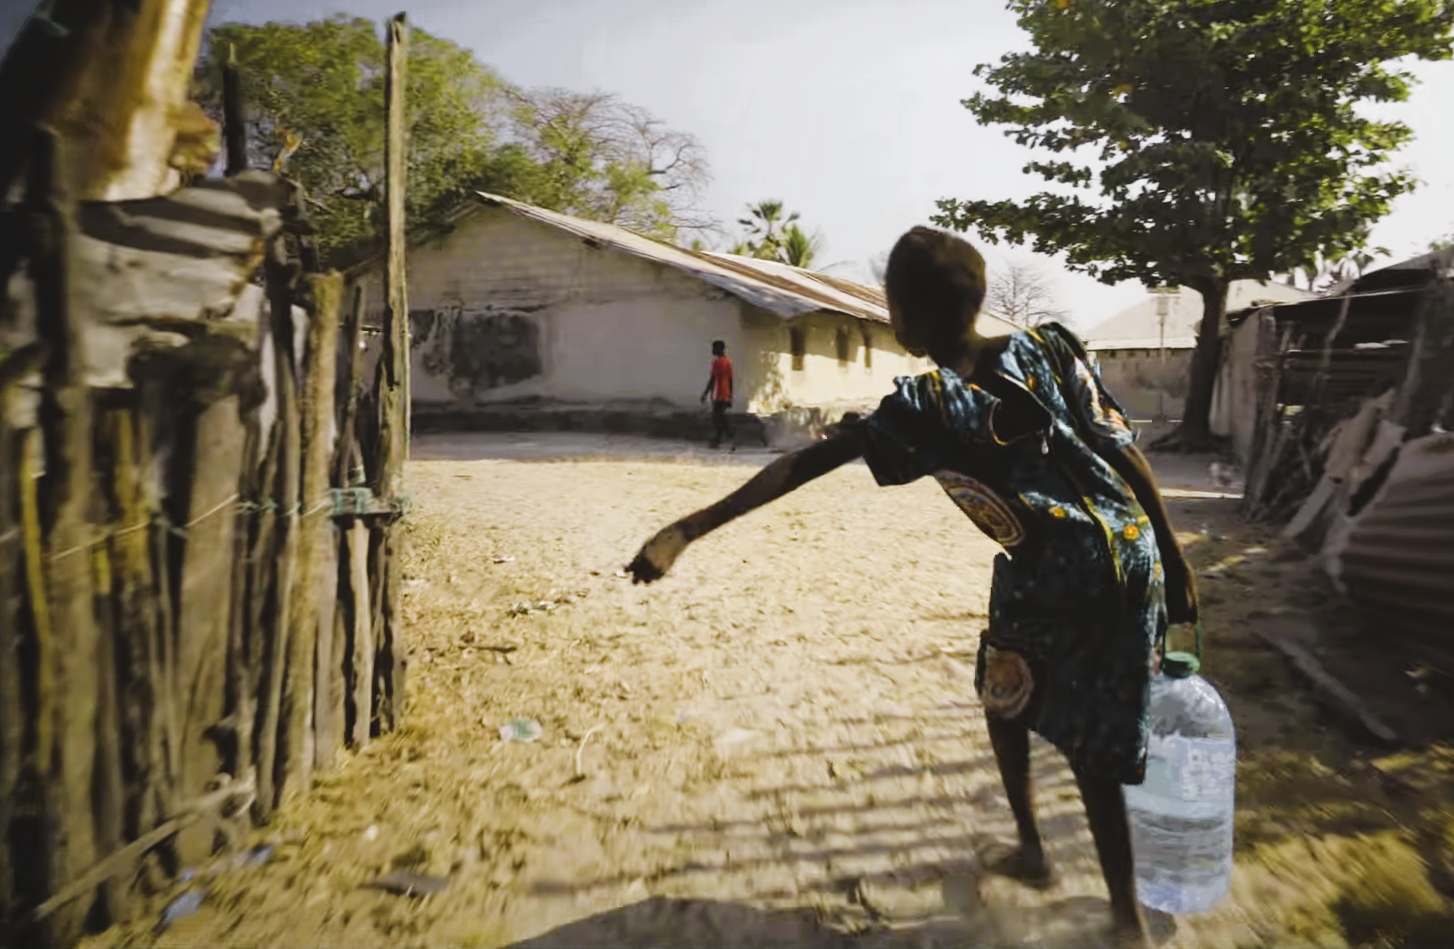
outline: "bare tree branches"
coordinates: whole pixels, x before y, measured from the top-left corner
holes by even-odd
[[[617,94],[549,88],[513,93],[511,138],[545,169],[541,200],[580,214],[658,236],[671,236],[682,230],[705,232],[713,230],[716,222],[698,206],[711,176],[703,146],[693,135],[672,128],[645,108],[623,101]]]
[[[998,268],[991,268],[988,275],[988,286],[983,311],[1018,326],[1029,326],[1048,321],[1063,319],[1066,312],[1058,306],[1051,281],[1045,268],[1035,260],[1023,257],[1011,257]]]

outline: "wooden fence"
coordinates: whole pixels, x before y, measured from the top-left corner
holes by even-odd
[[[200,183],[158,198],[112,203],[69,203],[57,153],[66,144],[47,131],[35,132],[20,207],[6,209],[0,279],[23,272],[29,290],[0,324],[31,326],[30,338],[0,350],[0,945],[62,946],[122,915],[134,899],[228,846],[335,760],[335,754],[398,725],[403,695],[403,656],[399,631],[401,475],[407,437],[407,306],[402,270],[404,21],[390,23],[388,194],[391,244],[386,352],[376,380],[361,379],[361,299],[341,300],[341,275],[319,272],[296,188],[274,174],[243,170],[236,81],[229,81],[228,179]]]

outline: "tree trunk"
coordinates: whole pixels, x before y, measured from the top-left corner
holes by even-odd
[[[1221,343],[1220,332],[1228,294],[1229,283],[1224,277],[1194,285],[1203,298],[1203,313],[1192,361],[1189,389],[1181,422],[1175,431],[1157,444],[1158,448],[1195,452],[1210,450],[1214,443],[1210,426],[1210,415],[1218,372]]]

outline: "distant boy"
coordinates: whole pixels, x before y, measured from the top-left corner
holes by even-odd
[[[638,583],[659,579],[690,542],[856,458],[863,457],[879,485],[901,485],[931,475],[977,527],[1005,548],[994,564],[988,627],[982,634],[974,682],[986,712],[989,734],[1018,832],[1019,846],[991,867],[1035,886],[1052,879],[1032,808],[1028,733],[1033,729],[1064,752],[1075,774],[1109,891],[1115,933],[1125,945],[1147,945],[1144,920],[1135,897],[1135,872],[1122,785],[1143,782],[1148,740],[1149,681],[1169,624],[1194,623],[1198,608],[1194,577],[1177,543],[1160,490],[1118,406],[1105,389],[1079,339],[1056,323],[1010,334],[980,334],[975,322],[986,292],[983,258],[966,242],[943,232],[917,226],[899,239],[888,260],[885,283],[890,317],[898,341],[911,354],[930,357],[940,368],[917,377],[901,377],[875,413],[808,447],[778,459],[726,498],[669,526],[651,538],[628,568]]]
[[[730,410],[733,404],[734,392],[733,367],[730,359],[727,355],[725,341],[717,340],[712,343],[713,360],[711,364],[709,379],[701,398],[704,403],[711,396],[714,432],[711,447],[715,449],[725,440],[731,441],[734,452],[736,445],[730,422]]]

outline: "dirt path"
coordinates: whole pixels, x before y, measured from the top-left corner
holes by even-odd
[[[218,875],[201,910],[158,936],[151,930],[165,897],[144,918],[100,936],[94,945],[575,947],[1097,945],[1108,914],[1093,848],[1068,771],[1048,746],[1037,746],[1040,815],[1062,882],[1046,895],[977,874],[977,853],[1012,834],[971,679],[994,550],[929,483],[879,491],[862,465],[846,468],[697,544],[660,585],[635,589],[615,572],[653,529],[742,483],[750,468],[667,458],[568,462],[470,460],[471,450],[440,451],[448,460],[413,461],[408,474],[415,501],[405,606],[411,646],[408,726],[345,762],[263,836],[279,844],[266,866]],[[1184,922],[1172,945],[1337,944],[1348,926],[1325,909],[1343,891],[1310,885],[1348,862],[1345,850],[1240,858],[1234,893],[1216,913]],[[1255,766],[1243,778],[1254,782],[1298,748],[1293,772],[1308,773],[1309,754],[1348,755],[1348,743],[1316,733],[1313,752],[1287,734],[1317,717],[1275,659],[1235,644],[1229,632],[1223,668],[1209,671],[1265,679],[1263,694],[1234,704]],[[1205,563],[1257,542],[1234,519],[1234,502],[1194,496],[1177,500],[1175,514]],[[1209,624],[1286,598],[1264,580],[1208,582]],[[1310,832],[1295,806],[1280,813],[1256,798],[1251,827],[1267,854]],[[419,901],[362,887],[395,865],[450,878],[445,891]],[[539,721],[544,736],[532,745],[502,742],[498,727],[518,715]],[[1199,463],[1168,464],[1168,482],[1184,489],[1199,480]],[[1350,801],[1366,792],[1342,773]]]

